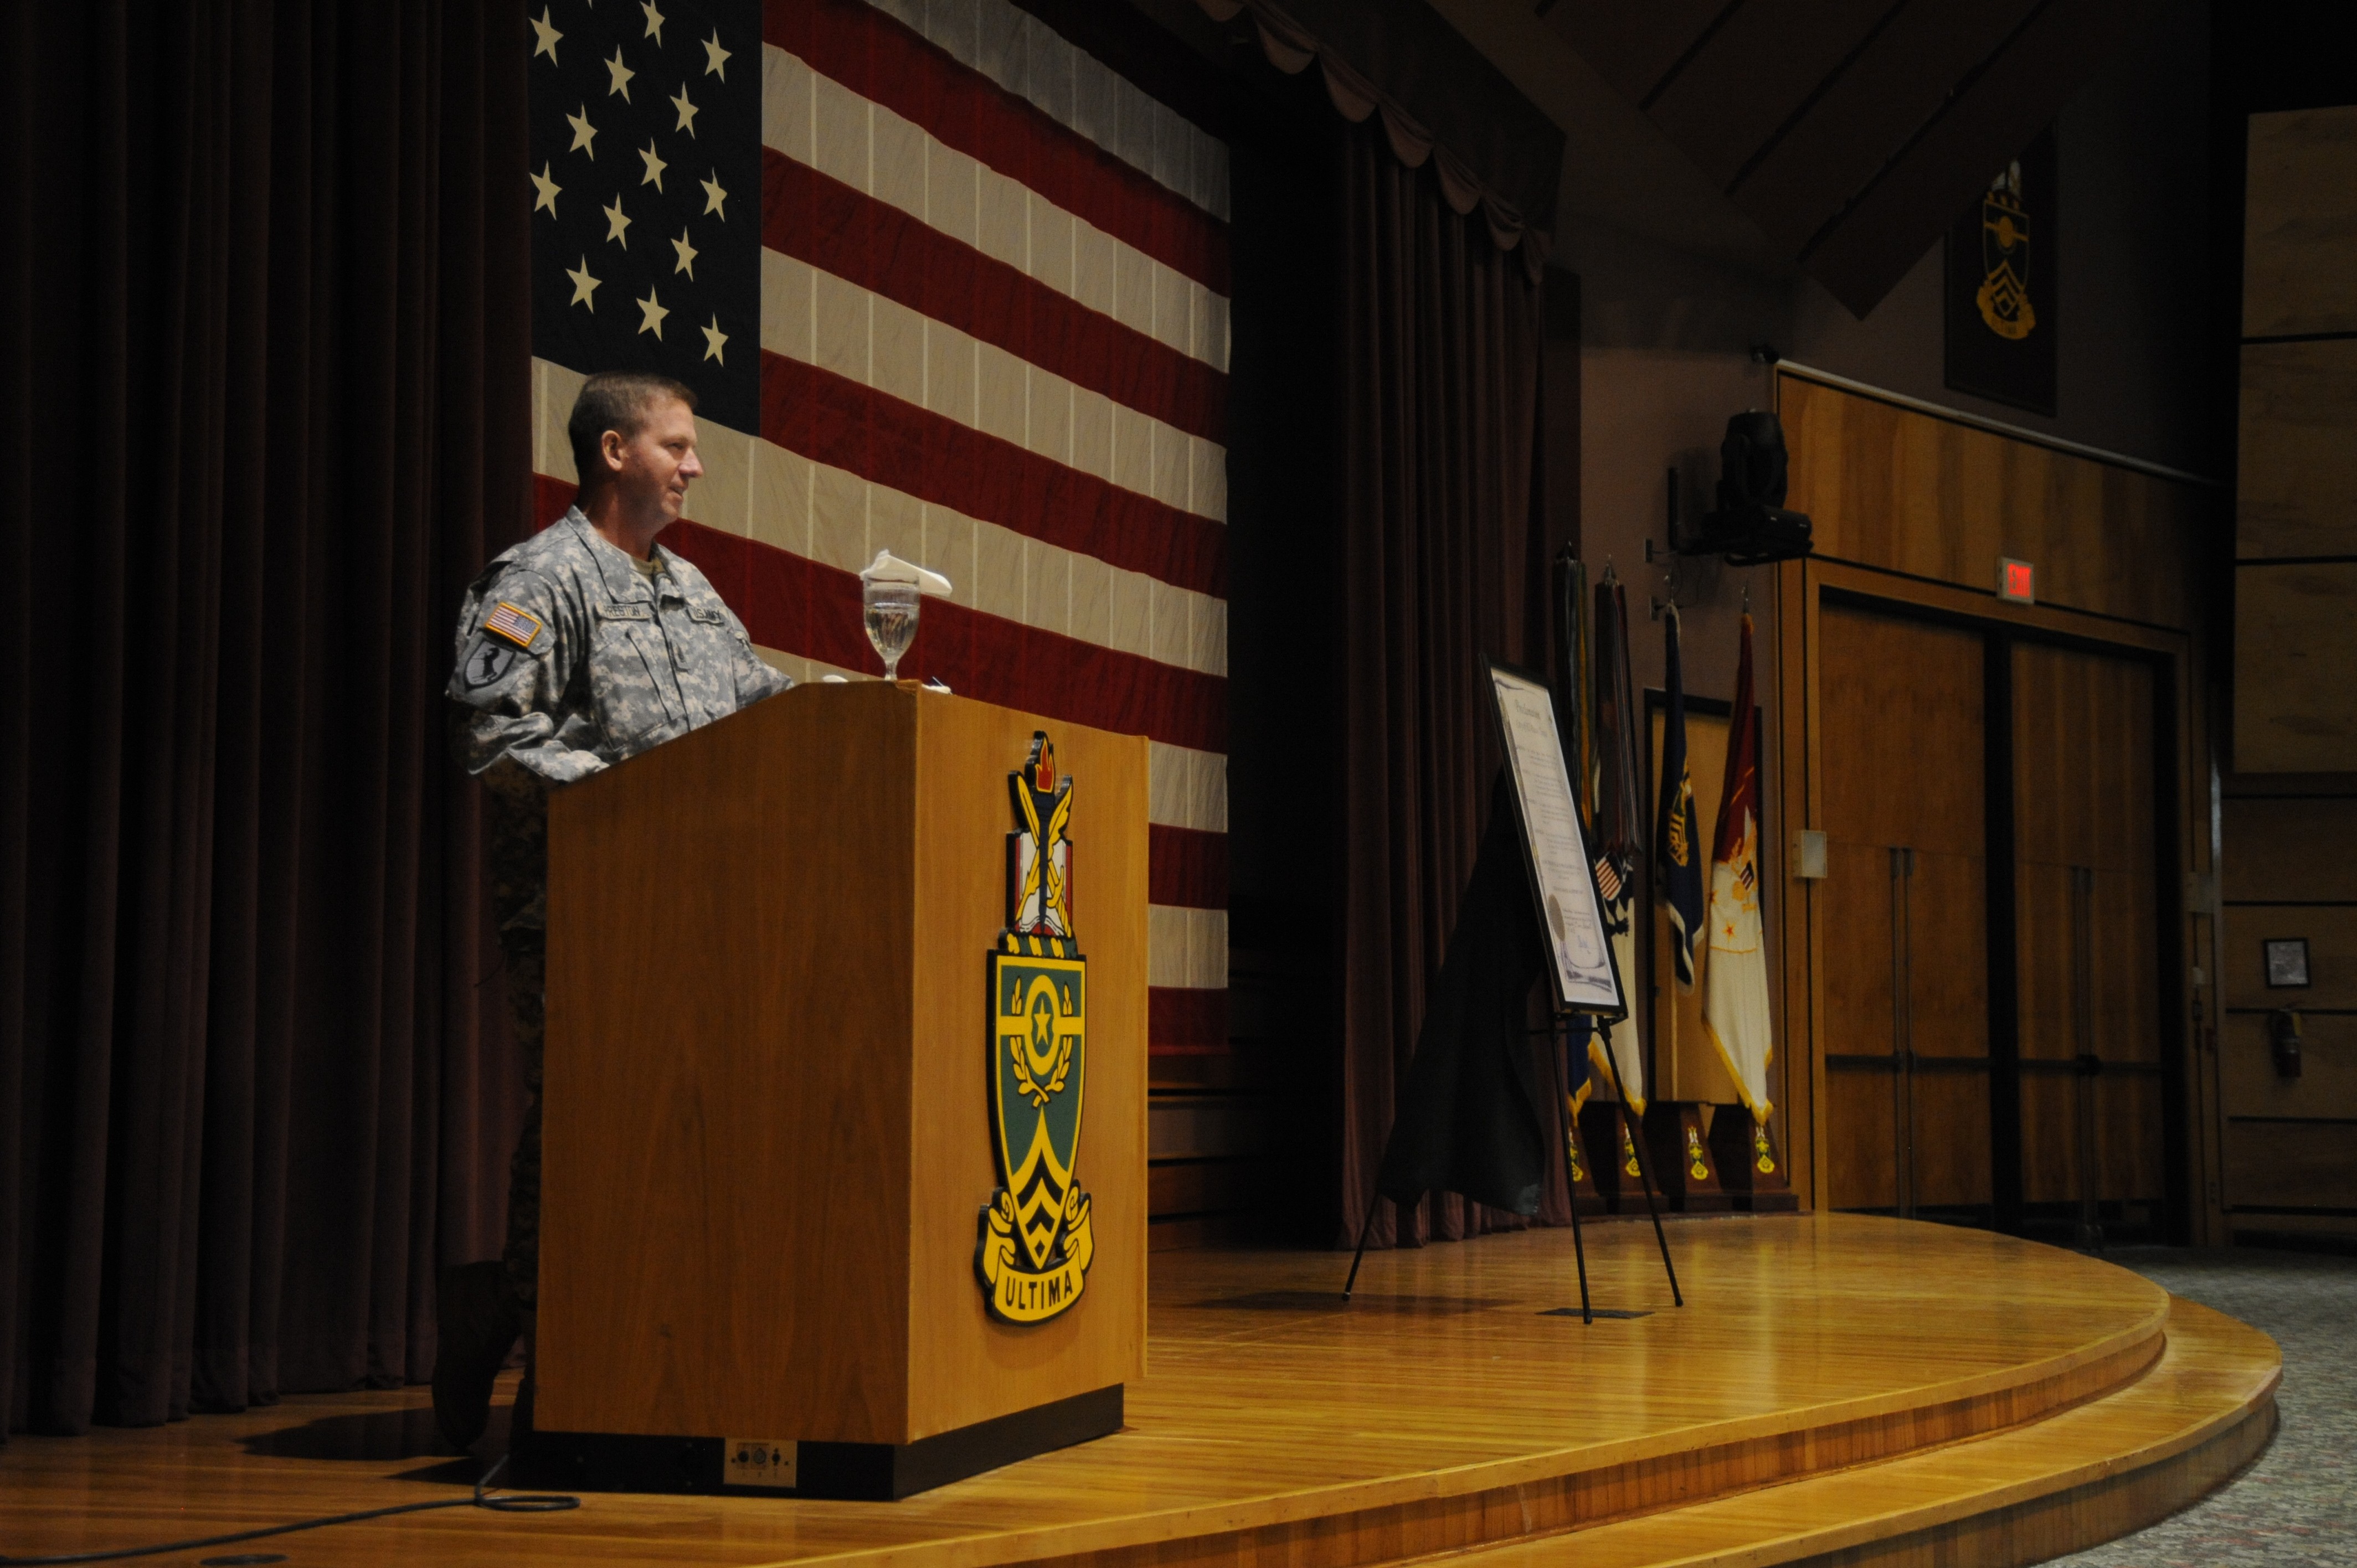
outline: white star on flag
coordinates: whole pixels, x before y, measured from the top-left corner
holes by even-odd
[[[624,64],[621,51],[618,44],[613,59],[606,63],[609,75],[609,96],[618,94],[630,102],[629,82],[637,73]]]
[[[575,291],[570,303],[586,305],[594,314],[594,291],[602,282],[588,273],[585,254],[576,269],[566,269],[566,274],[574,284]]]
[[[718,74],[725,83],[725,61],[733,57],[731,52],[720,47],[716,27],[711,39],[703,44],[707,55],[707,74]]]
[[[719,214],[725,223],[725,211],[723,206],[728,193],[718,184],[716,167],[713,177],[699,182],[706,194],[707,203],[705,211],[706,215]]]
[[[568,114],[566,118],[575,134],[570,150],[585,150],[594,162],[594,150],[593,140],[597,131],[586,116],[586,102],[578,114]]]
[[[675,273],[685,273],[692,281],[694,277],[693,261],[699,252],[690,242],[687,230],[683,228],[681,237],[672,242],[677,256]]]
[[[662,42],[661,32],[666,19],[651,0],[641,0],[641,9],[647,19],[646,37],[654,38],[660,48]]]
[[[544,209],[554,217],[556,213],[556,198],[562,188],[554,181],[552,166],[544,160],[543,172],[529,176],[539,192],[533,207],[535,211]]]
[[[707,338],[706,360],[720,361],[725,366],[723,349],[729,337],[718,328],[716,312],[710,325],[700,328]]]
[[[678,120],[674,129],[685,132],[694,137],[694,120],[700,109],[690,101],[686,88],[683,82],[679,93],[669,101],[678,112]]]
[[[622,210],[619,193],[612,205],[602,209],[608,222],[608,241],[620,243],[627,251],[626,231],[632,220]]]
[[[550,9],[544,6],[542,17],[530,23],[536,31],[538,40],[533,52],[534,57],[545,53],[554,64],[557,61],[556,44],[564,35],[552,25]]]
[[[658,192],[662,191],[662,174],[669,166],[657,154],[654,143],[651,140],[648,147],[640,153],[645,166],[645,172],[641,181],[642,185],[652,184]]]
[[[662,322],[670,312],[668,308],[659,305],[654,289],[651,285],[650,294],[646,298],[636,301],[643,315],[639,330],[641,334],[651,330],[660,341],[662,336]]]

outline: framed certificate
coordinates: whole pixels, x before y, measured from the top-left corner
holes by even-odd
[[[1549,970],[1555,1009],[1616,1021],[1627,1015],[1628,1005],[1606,934],[1602,900],[1557,726],[1554,700],[1547,685],[1528,673],[1493,660],[1484,661],[1515,797],[1532,893],[1553,958]]]
[[[2264,945],[2266,985],[2270,988],[2298,988],[2310,986],[2309,941],[2306,938],[2266,939]]]

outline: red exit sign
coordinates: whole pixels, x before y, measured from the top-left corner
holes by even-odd
[[[2030,562],[2001,557],[1998,587],[2000,596],[2007,600],[2026,604],[2035,603],[2034,567]]]

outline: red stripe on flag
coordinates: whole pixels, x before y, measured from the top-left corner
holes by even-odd
[[[762,357],[761,435],[776,445],[922,499],[1154,578],[1217,597],[1225,597],[1225,526],[1103,480],[823,369],[764,350]]]
[[[1159,906],[1224,909],[1228,904],[1228,841],[1225,833],[1157,824],[1149,825],[1149,902]]]
[[[967,333],[1128,407],[1209,441],[1223,440],[1227,377],[1210,365],[1104,315],[894,207],[773,149],[764,149],[764,244]]]
[[[577,493],[577,484],[534,472],[533,495],[535,530],[544,529],[562,517],[573,504]]]
[[[814,70],[873,102],[885,105],[936,137],[1179,273],[1223,295],[1230,293],[1228,225],[949,55],[896,19],[859,0],[766,0],[764,41],[791,52]]]
[[[1149,1054],[1199,1054],[1208,1050],[1228,1049],[1228,990],[1149,987]]]
[[[899,666],[902,678],[939,677],[962,694],[1062,720],[1218,753],[1226,747],[1226,681],[985,614],[948,600],[928,599],[918,640]],[[857,575],[745,537],[683,520],[664,531],[661,541],[702,569],[759,643],[844,668],[880,673],[882,666],[863,635]]]

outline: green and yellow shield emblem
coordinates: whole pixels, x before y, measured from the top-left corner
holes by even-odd
[[[1017,825],[1007,845],[1008,923],[990,958],[991,1111],[993,1137],[1001,1186],[979,1216],[975,1268],[992,1315],[1009,1322],[1037,1323],[1055,1316],[1079,1300],[1092,1257],[1091,1204],[1075,1174],[1085,1085],[1087,976],[1071,922],[1071,846],[1066,832],[1071,810],[1071,782],[1058,776],[1052,747],[1044,733],[1035,733],[1028,761],[1009,781]]]

